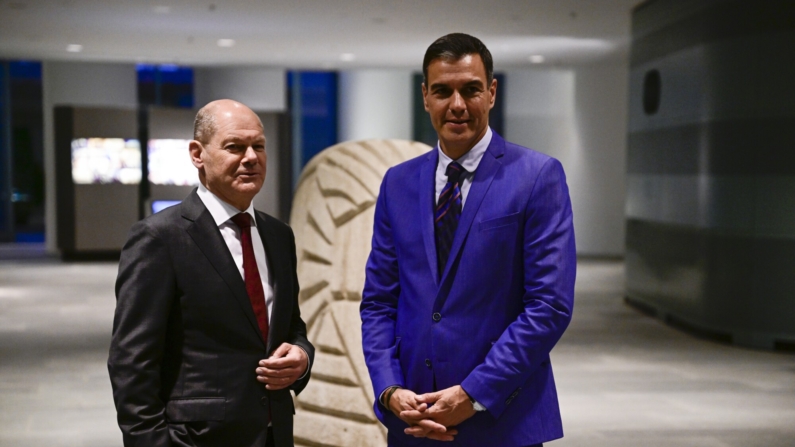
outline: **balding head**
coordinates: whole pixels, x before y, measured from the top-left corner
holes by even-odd
[[[220,199],[242,211],[248,208],[253,198],[261,188],[265,179],[267,156],[265,149],[266,140],[262,123],[258,116],[250,109],[241,103],[230,100],[218,100],[205,105],[197,114],[194,129],[194,139],[189,145],[191,160],[198,170],[200,182]]]
[[[227,99],[222,99],[208,103],[198,111],[194,123],[194,139],[204,144],[208,143],[218,129],[218,114],[224,114],[230,115],[235,112],[242,112],[246,111],[255,116],[257,115],[248,107],[236,101]],[[262,127],[261,119],[260,122],[260,127]]]

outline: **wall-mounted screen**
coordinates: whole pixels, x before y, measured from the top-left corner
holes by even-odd
[[[189,154],[189,140],[173,139],[153,139],[148,141],[148,178],[150,183],[158,185],[170,185],[195,186],[199,184],[197,168],[192,164]]]
[[[135,184],[140,183],[142,175],[141,166],[141,151],[139,141],[135,139],[107,138],[82,138],[72,140],[72,177],[75,184],[105,184],[112,183]]]

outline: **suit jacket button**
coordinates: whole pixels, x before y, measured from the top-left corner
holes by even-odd
[[[430,368],[432,365],[432,364],[430,359],[425,359],[425,365]]]
[[[267,396],[263,396],[260,401],[263,406],[267,406],[268,404],[268,398]]]
[[[439,322],[441,319],[441,315],[439,312],[435,312],[434,314],[433,312],[432,318],[434,322]]]

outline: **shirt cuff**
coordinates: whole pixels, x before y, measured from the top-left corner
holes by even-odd
[[[294,345],[302,350],[306,356],[307,360],[307,367],[305,371],[296,381],[299,381],[303,379],[308,375],[310,370],[311,370],[311,364],[312,362],[305,349],[298,345]]]
[[[487,411],[486,407],[477,401],[462,387],[462,389],[464,392],[468,397],[473,406],[473,409],[477,412]]]

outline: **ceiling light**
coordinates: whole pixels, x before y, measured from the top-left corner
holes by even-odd
[[[154,6],[153,9],[154,13],[159,14],[169,14],[171,10],[172,9],[168,6],[162,5],[157,5],[159,6]]]
[[[356,57],[355,54],[351,53],[342,53],[340,56],[340,60],[342,61],[349,62],[354,61]]]
[[[226,48],[234,46],[236,42],[235,41],[234,39],[219,39],[216,44],[220,47],[222,47]]]
[[[78,53],[82,51],[83,50],[83,46],[79,44],[71,44],[67,45],[66,50],[68,52],[74,53]]]
[[[529,57],[530,62],[536,64],[543,63],[545,60],[544,56],[540,55],[533,55]]]

